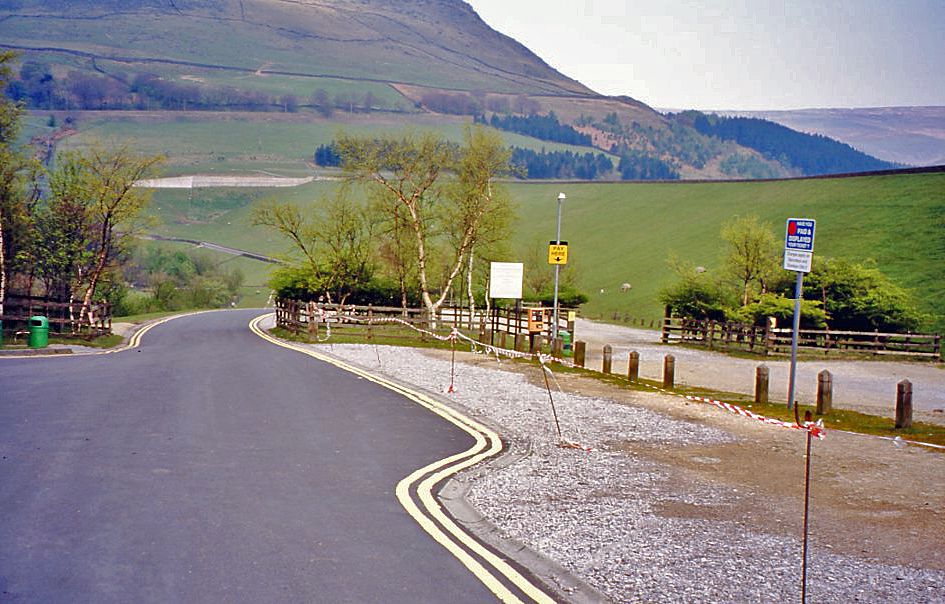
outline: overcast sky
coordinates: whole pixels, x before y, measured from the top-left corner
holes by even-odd
[[[468,0],[487,24],[524,44],[553,67],[602,94],[628,95],[658,108],[739,109],[789,109],[819,107],[853,107],[945,105],[945,0],[794,0],[790,2],[763,0]]]

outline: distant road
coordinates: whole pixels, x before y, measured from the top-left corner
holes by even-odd
[[[275,258],[251,252],[204,241],[164,236],[155,234],[138,235],[140,239],[160,241],[166,241],[187,243],[225,253],[254,259],[269,263],[278,264],[283,262]]]
[[[146,333],[141,349],[96,356],[0,360],[0,602],[279,602],[476,603],[497,601],[493,594],[404,511],[394,493],[399,481],[417,469],[470,448],[477,442],[467,433],[397,393],[299,353],[272,345],[248,331],[247,324],[260,311],[223,311],[177,318]]]

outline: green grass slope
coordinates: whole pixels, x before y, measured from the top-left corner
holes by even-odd
[[[570,243],[571,269],[580,288],[592,298],[581,314],[610,320],[614,313],[650,320],[663,316],[656,293],[676,278],[667,261],[671,252],[685,261],[711,269],[719,266],[721,225],[735,215],[756,214],[770,224],[780,239],[787,217],[807,217],[817,219],[815,254],[848,258],[857,261],[872,259],[883,272],[914,292],[919,307],[934,317],[928,328],[945,332],[945,173],[761,182],[689,183],[536,184],[508,183],[518,214],[514,237],[515,261],[524,261],[530,249],[545,246],[554,236],[558,192],[568,195],[562,212],[562,238]],[[153,207],[162,220],[160,234],[209,241],[265,254],[279,254],[290,250],[286,242],[262,228],[250,226],[251,207],[271,197],[305,206],[333,191],[338,183],[316,182],[290,189],[228,189],[156,190]],[[262,284],[270,266],[250,261],[243,268],[249,284]],[[629,292],[620,291],[623,282],[633,285]]]
[[[786,219],[793,216],[817,219],[815,254],[843,257],[858,261],[872,259],[883,272],[914,292],[920,309],[935,316],[930,326],[945,332],[945,173],[734,183],[609,184],[524,184],[511,186],[522,217],[515,238],[519,250],[554,239],[557,195],[560,190],[567,194],[562,216],[562,238],[569,242],[578,284],[592,298],[584,309],[586,314],[611,319],[614,312],[647,319],[662,317],[662,309],[656,299],[659,289],[676,280],[667,260],[671,252],[696,266],[717,267],[720,259],[720,226],[734,216],[754,214],[771,223],[780,240]],[[620,291],[623,282],[633,285],[629,292]]]
[[[592,91],[554,70],[522,45],[488,27],[467,3],[457,0],[378,0],[368,3],[355,0],[341,0],[284,2],[275,0],[179,0],[170,3],[153,0],[89,0],[79,3],[63,0],[13,0],[0,6],[0,39],[6,45],[59,56],[64,61],[112,60],[122,63],[127,71],[157,71],[187,66],[248,74],[259,71],[313,78],[399,82],[447,88],[501,92],[593,95]]]

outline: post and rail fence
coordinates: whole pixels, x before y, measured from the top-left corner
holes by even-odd
[[[488,314],[483,310],[471,314],[468,308],[447,307],[442,309],[432,319],[425,308],[411,308],[351,305],[340,305],[282,299],[277,299],[275,303],[276,325],[294,332],[306,331],[315,334],[329,328],[333,330],[356,326],[367,327],[369,334],[393,338],[417,338],[417,333],[399,333],[397,327],[405,324],[441,336],[446,336],[456,329],[483,342],[509,348],[519,348],[515,342],[526,341],[529,334],[528,308],[492,308]],[[550,312],[546,318],[539,333],[546,342],[551,339]],[[559,330],[568,330],[573,340],[574,325],[563,316],[559,321]],[[504,342],[510,335],[513,340]]]
[[[767,327],[715,321],[689,319],[666,316],[663,322],[661,341],[666,344],[675,343],[693,344],[723,351],[744,351],[767,355],[791,354],[792,329]],[[865,353],[875,355],[892,355],[931,360],[943,360],[942,338],[940,334],[891,333],[832,330],[801,329],[798,335],[798,350],[827,354],[834,353]]]
[[[107,303],[92,304],[89,309],[91,321],[86,317],[80,317],[82,301],[62,302],[45,297],[31,296],[7,295],[4,300],[4,311],[0,318],[4,331],[15,333],[27,329],[31,316],[44,316],[48,319],[50,332],[58,335],[91,336],[103,335],[111,333],[112,321],[112,306]]]

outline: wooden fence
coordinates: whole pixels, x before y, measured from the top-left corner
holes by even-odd
[[[442,336],[449,335],[455,327],[470,336],[479,337],[489,333],[491,343],[502,346],[502,334],[529,335],[526,309],[493,309],[488,315],[484,312],[470,313],[468,308],[443,308],[432,321],[425,309],[347,305],[342,306],[291,300],[276,300],[276,325],[297,332],[319,333],[326,328],[336,329],[359,325],[367,327],[370,332],[387,337],[418,337],[416,333],[399,333],[397,327],[405,324]],[[559,311],[559,329],[568,330],[573,340],[574,326],[566,320],[567,313]],[[545,313],[546,317],[541,334],[546,340],[551,338],[550,313]]]
[[[728,350],[739,350],[764,354],[790,354],[794,330],[790,328],[763,328],[749,325],[668,317],[663,322],[662,339],[664,343],[687,343],[701,345],[711,349]],[[942,336],[938,334],[912,334],[801,329],[798,335],[798,349],[810,352],[820,352],[827,354],[834,352],[856,352],[877,355],[895,355],[937,360],[943,359]]]
[[[90,309],[92,317],[92,322],[78,320],[82,305],[80,301],[68,303],[52,301],[47,298],[31,296],[7,296],[4,301],[4,313],[0,317],[4,331],[28,331],[29,319],[33,316],[44,316],[48,318],[50,333],[66,335],[98,335],[111,333],[112,319],[112,310],[110,305],[105,303],[91,305]]]

